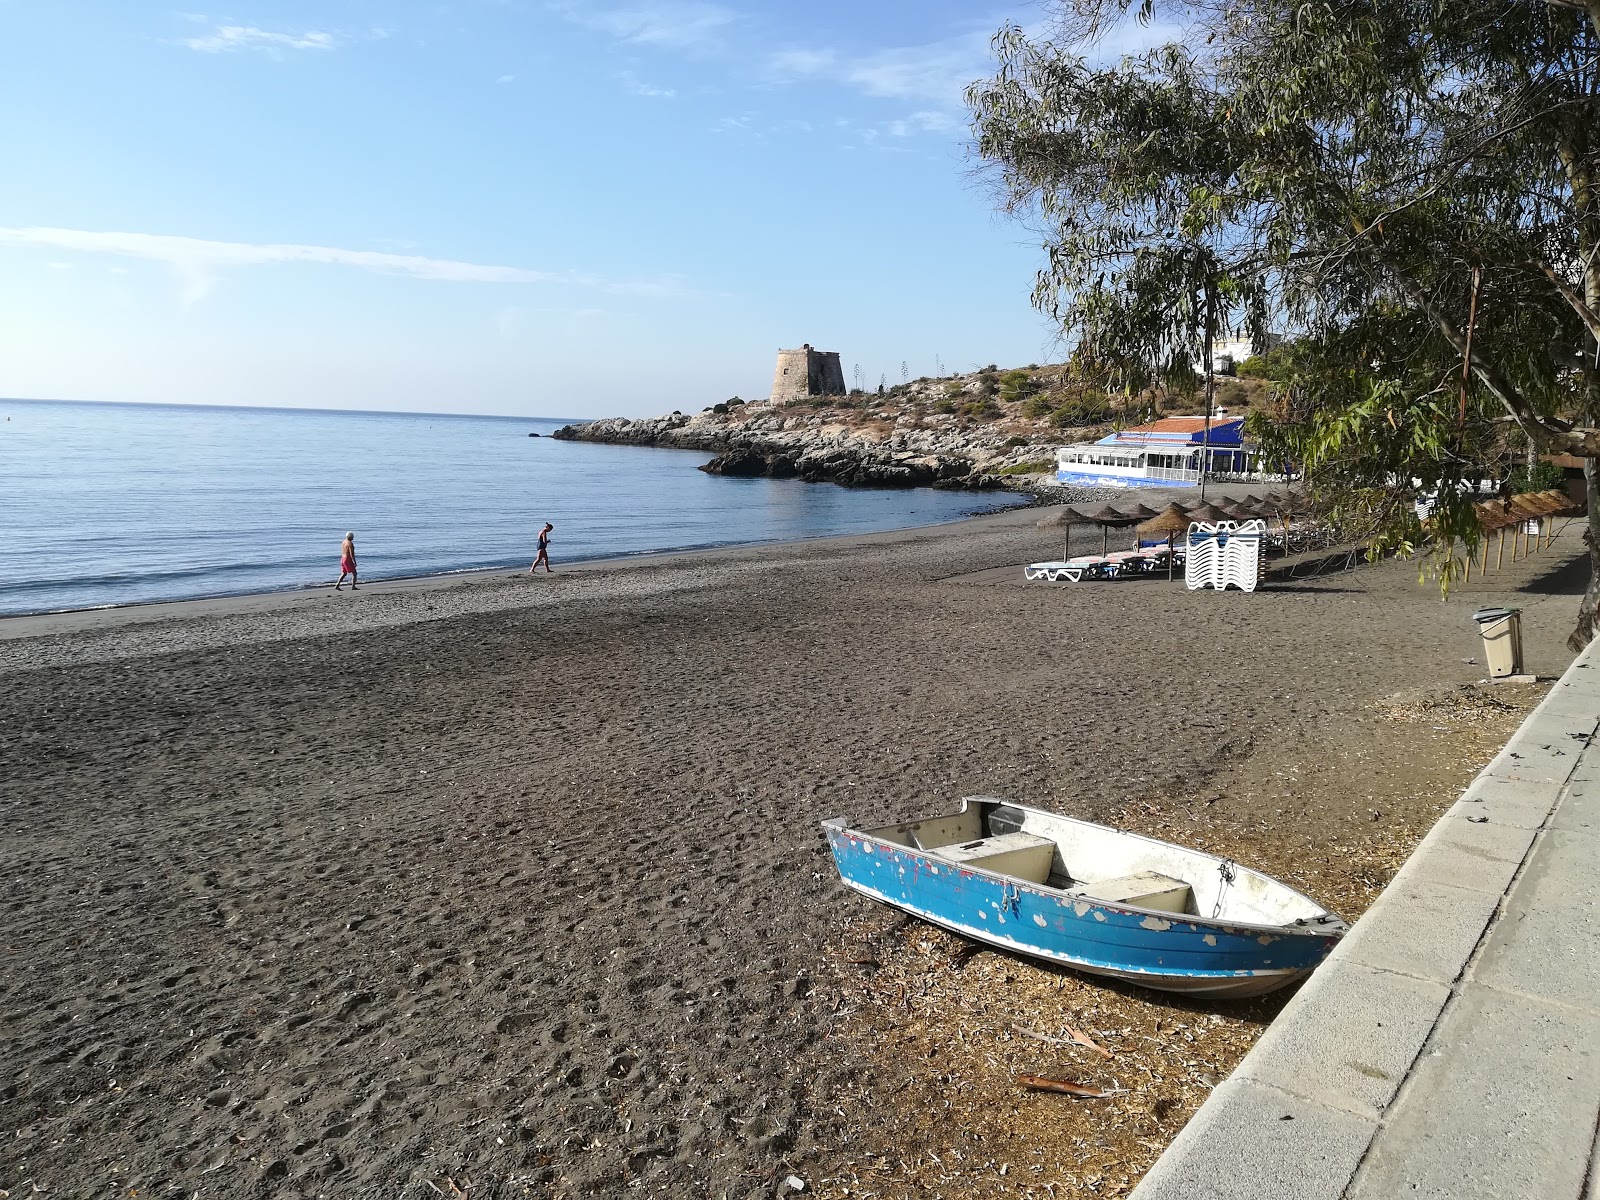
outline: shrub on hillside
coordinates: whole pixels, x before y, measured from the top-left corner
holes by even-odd
[[[1009,402],[1020,400],[1039,390],[1041,384],[1026,370],[1013,370],[999,376],[999,392],[1002,399]]]

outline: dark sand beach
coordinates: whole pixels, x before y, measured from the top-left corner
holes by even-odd
[[[817,1195],[1114,1195],[1124,1193],[1283,1001],[1208,1005],[1103,985],[962,945],[844,891],[816,823],[842,813],[866,822],[949,807],[963,794],[995,793],[1234,854],[1356,917],[1434,818],[1537,700],[1539,688],[1482,689],[1473,607],[1508,600],[1524,608],[1530,670],[1559,674],[1582,580],[1575,525],[1552,548],[1445,603],[1403,562],[1250,593],[1190,593],[1161,581],[1023,587],[1018,564],[1056,555],[1060,539],[1033,530],[1037,510],[898,534],[487,579],[0,622],[0,888],[0,1187],[14,1197],[272,1197],[773,1196],[793,1174]],[[1019,1069],[1126,1089],[1098,1102],[1023,1094],[1011,1080]],[[1112,1054],[1039,1040],[1072,1025]]]

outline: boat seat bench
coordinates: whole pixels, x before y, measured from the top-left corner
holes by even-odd
[[[1081,882],[1069,889],[1070,893],[1091,899],[1180,914],[1193,911],[1193,900],[1190,886],[1182,880],[1154,872],[1148,871],[1092,882]]]
[[[1053,840],[1026,832],[1016,831],[997,834],[968,841],[929,849],[928,853],[959,865],[976,867],[1039,884],[1047,883],[1056,846]]]

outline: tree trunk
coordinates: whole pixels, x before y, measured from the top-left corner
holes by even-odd
[[[1584,471],[1586,499],[1588,508],[1587,527],[1584,533],[1590,568],[1590,580],[1580,606],[1577,625],[1567,643],[1570,650],[1581,651],[1595,637],[1597,630],[1597,619],[1600,615],[1600,469],[1600,462],[1593,458],[1585,459]]]
[[[1203,349],[1205,373],[1205,419],[1203,431],[1199,502],[1204,504],[1210,464],[1211,426],[1213,411],[1215,381],[1214,376],[1214,339],[1215,311],[1208,291],[1207,297]]]

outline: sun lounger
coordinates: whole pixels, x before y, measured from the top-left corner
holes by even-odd
[[[1025,579],[1031,581],[1054,581],[1055,573],[1067,569],[1071,564],[1065,561],[1047,561],[1029,564],[1024,568]]]
[[[1114,578],[1118,572],[1118,565],[1103,556],[1082,556],[1071,560],[1034,563],[1025,567],[1025,578],[1031,581],[1068,582],[1076,583],[1086,578]]]

